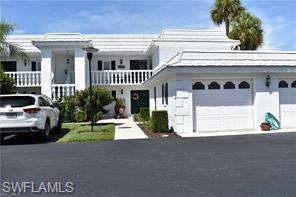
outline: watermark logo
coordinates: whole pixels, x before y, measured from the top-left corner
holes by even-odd
[[[18,182],[10,182],[6,181],[1,183],[1,190],[2,194],[19,194],[23,193],[23,194],[27,193],[38,194],[44,193],[59,194],[69,194],[74,193],[75,186],[73,182],[58,182],[60,181],[52,182],[39,182],[37,183],[32,181]]]

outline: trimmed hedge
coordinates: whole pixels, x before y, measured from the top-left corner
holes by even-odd
[[[152,111],[151,124],[151,128],[153,132],[167,132],[168,130],[168,114],[166,110],[155,110],[157,111]]]
[[[150,118],[150,109],[148,108],[140,108],[140,116],[143,120],[148,121]]]

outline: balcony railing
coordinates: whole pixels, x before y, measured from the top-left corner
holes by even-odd
[[[66,96],[69,96],[74,95],[75,91],[75,84],[53,84],[52,87],[52,98],[53,100],[57,100]]]
[[[92,84],[95,85],[139,85],[141,84],[152,76],[152,70],[112,70],[108,71],[92,71]]]
[[[8,76],[14,79],[17,87],[25,87],[36,86],[40,86],[41,84],[41,72],[39,71],[18,71],[16,72],[5,72]]]

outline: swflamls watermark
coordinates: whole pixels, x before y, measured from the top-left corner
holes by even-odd
[[[49,182],[35,182],[31,181],[19,182],[10,182],[6,181],[1,183],[1,192],[5,194],[15,194],[26,193],[39,194],[43,193],[62,194],[69,194],[74,193],[75,189],[74,191],[75,186],[73,182],[61,182],[57,181],[53,182],[47,181]]]

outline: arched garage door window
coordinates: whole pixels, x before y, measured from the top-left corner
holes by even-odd
[[[288,88],[288,83],[286,81],[282,80],[279,82],[279,88]]]
[[[250,84],[248,82],[244,81],[242,81],[239,85],[239,89],[250,89]]]
[[[235,89],[235,84],[230,81],[226,82],[224,85],[224,89]]]
[[[296,80],[292,82],[291,86],[292,88],[296,88]]]
[[[208,89],[220,89],[220,84],[214,81],[215,82],[212,82],[208,85]]]
[[[205,85],[204,84],[200,82],[196,82],[193,86],[193,88],[192,86],[193,90],[204,90],[205,89]]]

